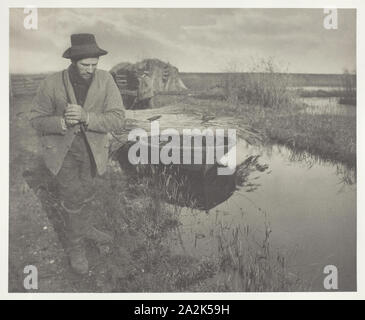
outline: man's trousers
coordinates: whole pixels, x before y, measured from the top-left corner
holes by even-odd
[[[66,155],[62,166],[56,178],[56,195],[66,213],[66,235],[71,245],[83,238],[91,224],[92,217],[93,213],[90,209],[90,203],[94,196],[95,191],[94,180],[96,173],[96,168],[95,163],[84,134],[80,132],[75,137],[70,149]]]

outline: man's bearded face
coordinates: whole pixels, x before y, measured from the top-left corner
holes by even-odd
[[[87,58],[79,60],[76,62],[76,66],[81,77],[87,80],[91,79],[96,69],[99,59],[98,57],[94,58]]]

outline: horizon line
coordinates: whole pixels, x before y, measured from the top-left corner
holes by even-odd
[[[223,72],[206,71],[202,72],[196,71],[179,71],[180,74],[234,74],[249,74],[249,73],[253,74],[268,73],[279,74],[300,75],[345,75],[345,73],[324,73],[302,72],[251,72],[247,71],[237,72]],[[56,71],[34,72],[10,72],[9,70],[9,75],[37,75],[55,73],[60,71],[62,70],[58,70]],[[356,71],[355,73],[349,73],[349,75],[357,75]],[[98,70],[104,70],[109,72],[109,70],[101,69]]]

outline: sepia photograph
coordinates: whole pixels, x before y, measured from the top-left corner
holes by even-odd
[[[9,212],[8,293],[184,293],[281,292],[357,292],[357,119],[356,8],[58,8],[9,8]]]

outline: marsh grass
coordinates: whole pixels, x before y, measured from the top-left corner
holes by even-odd
[[[265,120],[257,118],[258,122],[254,124],[261,127],[266,126],[265,131],[270,140],[276,143],[282,144],[299,153],[307,152],[319,156],[323,159],[329,161],[338,161],[347,165],[352,168],[356,167],[356,119],[337,115],[326,114],[314,115],[303,113],[298,114],[291,114],[286,116],[278,117],[274,115],[267,116]]]
[[[330,90],[325,90],[318,88],[320,89],[315,90],[311,90],[297,89],[294,90],[295,95],[305,98],[306,97],[310,98],[311,97],[329,98],[332,97],[343,97],[343,90],[338,89]]]
[[[342,81],[342,93],[341,97],[339,101],[342,104],[355,105],[356,107],[356,96],[357,89],[356,91],[357,86],[356,81],[356,70],[352,73],[347,70],[344,70]]]
[[[192,112],[195,106],[207,114],[211,114],[217,117],[228,116],[232,116],[245,125],[260,133],[264,138],[264,143],[269,144],[279,144],[284,145],[293,151],[301,154],[307,152],[326,161],[338,161],[352,169],[356,169],[356,114],[352,111],[347,114],[342,113],[325,112],[321,114],[307,112],[309,106],[301,102],[293,100],[292,104],[287,105],[285,104],[278,108],[264,108],[260,105],[253,105],[242,103],[233,104],[227,101],[222,101],[190,98],[189,105],[184,107],[185,112]],[[329,106],[327,110],[333,110]],[[321,106],[321,110],[326,108]]]
[[[324,114],[311,114],[305,111],[308,106],[298,101],[295,91],[290,90],[291,79],[289,74],[283,74],[283,69],[271,58],[254,61],[250,68],[251,73],[246,74],[244,80],[240,75],[236,65],[229,66],[225,77],[225,101],[218,100],[213,97],[209,99],[196,99],[195,104],[209,113],[219,116],[231,116],[242,120],[242,123],[262,133],[266,138],[266,142],[282,144],[299,153],[308,152],[325,160],[332,161],[338,161],[352,168],[356,168],[356,115],[335,114],[328,112]],[[349,97],[356,95],[356,78],[350,75],[342,77],[344,94]]]
[[[217,236],[218,248],[219,274],[217,278],[217,286],[221,288],[225,291],[248,292],[296,291],[303,291],[308,290],[307,285],[300,276],[290,271],[287,265],[287,257],[279,252],[272,250],[270,243],[270,238],[271,230],[269,222],[265,219],[264,226],[264,232],[259,241],[257,232],[252,232],[250,226],[246,224],[242,227],[238,226],[227,229],[222,223],[219,227]]]
[[[108,278],[102,278],[99,282],[103,290],[130,292],[139,292],[184,291],[210,277],[214,272],[215,267],[211,262],[195,258],[187,254],[177,254],[171,251],[171,245],[176,243],[183,248],[179,227],[182,207],[168,202],[166,200],[180,201],[182,196],[180,192],[181,185],[185,182],[173,179],[168,171],[162,171],[152,168],[148,175],[142,171],[127,178],[116,164],[111,170],[110,178],[114,179],[110,185],[113,189],[113,193],[104,192],[100,196],[100,206],[108,211],[105,220],[107,228],[113,230],[115,238],[111,254],[107,255],[103,264],[105,269],[103,274],[109,274]]]
[[[289,90],[290,80],[290,76],[285,69],[278,64],[273,57],[268,57],[270,58],[253,59],[249,68],[249,71],[244,78],[238,72],[237,66],[233,65],[229,66],[225,81],[226,100],[231,104],[235,104],[242,103],[254,105],[259,105],[265,108],[277,108],[291,103],[293,96],[292,92]]]
[[[285,274],[287,270],[278,263],[278,256],[270,254],[269,228],[262,235],[252,232],[247,225],[243,228],[219,225],[215,228],[212,246],[218,245],[218,252],[210,256],[197,256],[186,250],[180,232],[182,207],[173,203],[180,200],[183,181],[174,180],[168,170],[162,171],[155,168],[147,175],[141,171],[136,175],[126,175],[115,162],[109,169],[109,176],[99,182],[104,186],[95,205],[105,212],[102,225],[108,230],[113,230],[114,242],[109,252],[99,260],[93,270],[100,291],[131,292],[222,291],[266,291],[279,290],[288,291],[298,284],[297,282],[287,282],[291,275]],[[251,171],[259,165],[256,158],[247,161],[241,168],[240,176],[242,185]],[[259,245],[252,240],[257,238],[263,238]],[[187,212],[194,213],[194,208]]]
[[[339,103],[342,104],[352,105],[356,105],[356,73],[351,73],[347,70],[345,70],[339,79],[339,86],[328,90],[323,90],[320,86],[316,89],[306,90],[303,88],[298,88],[293,90],[297,96],[304,97],[323,97],[321,98],[330,97],[335,97],[339,98]]]

